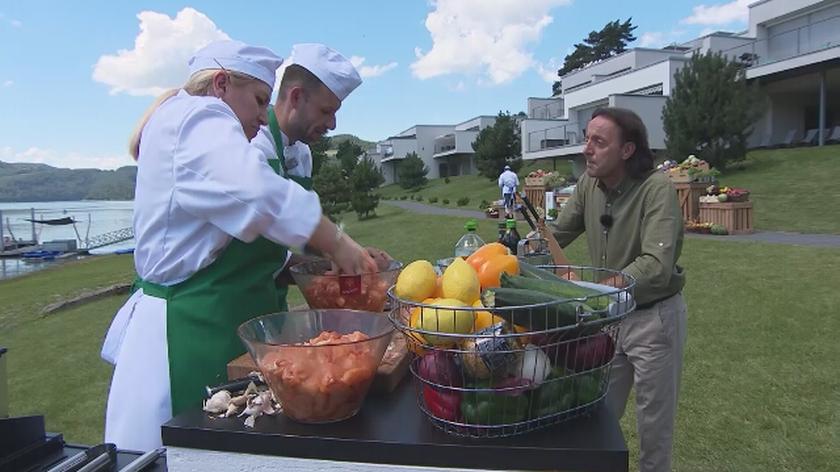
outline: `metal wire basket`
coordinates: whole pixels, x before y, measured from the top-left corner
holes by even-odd
[[[418,406],[434,425],[450,434],[480,438],[511,436],[552,425],[589,412],[598,406],[606,394],[620,321],[635,308],[633,293],[635,282],[630,276],[613,270],[574,266],[541,266],[561,277],[593,290],[591,295],[526,305],[508,306],[501,308],[445,307],[413,302],[396,297],[392,287],[388,293],[392,301],[389,318],[406,337],[409,347],[415,355],[410,365],[417,389]]]

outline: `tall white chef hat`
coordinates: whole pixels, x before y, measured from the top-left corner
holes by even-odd
[[[273,90],[277,69],[283,63],[283,59],[267,48],[248,45],[242,42],[233,40],[219,40],[211,43],[196,52],[189,61],[189,67],[190,75],[202,70],[224,68],[228,70],[240,72],[265,82]]]
[[[361,77],[351,62],[338,52],[322,44],[312,43],[295,44],[287,61],[287,65],[296,64],[308,70],[317,77],[335,94],[338,99],[343,101],[350,93],[362,83]]]

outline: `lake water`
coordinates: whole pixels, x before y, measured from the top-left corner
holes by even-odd
[[[34,224],[34,238],[41,243],[53,240],[72,239],[78,241],[79,236],[83,242],[87,237],[92,238],[102,234],[132,226],[133,201],[68,201],[66,202],[38,202],[0,203],[3,221],[3,236],[8,237],[12,234],[16,239],[33,240],[33,224],[25,220],[31,218],[33,208],[35,220],[71,217],[76,221],[75,230],[73,225],[55,226]],[[0,258],[0,279],[7,278],[44,268],[56,263],[51,261],[38,262],[14,258]],[[119,249],[133,248],[135,244],[133,239],[91,251],[94,254],[107,254]]]

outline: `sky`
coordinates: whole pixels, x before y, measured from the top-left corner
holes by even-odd
[[[125,142],[139,117],[161,91],[182,85],[187,77],[187,60],[194,51],[216,39],[230,38],[270,48],[285,57],[294,43],[321,42],[339,51],[356,65],[365,82],[345,100],[337,115],[337,128],[329,134],[350,133],[372,142],[381,140],[418,124],[456,124],[477,116],[526,110],[527,97],[547,97],[565,56],[592,30],[598,30],[611,20],[633,18],[637,47],[659,47],[719,30],[739,32],[746,29],[747,5],[755,0],[336,0],[251,2],[213,1],[133,1],[93,0],[81,2],[0,0],[0,161],[44,163],[58,167],[112,169],[132,164]]]

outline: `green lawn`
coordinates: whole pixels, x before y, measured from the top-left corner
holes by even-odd
[[[836,208],[840,208],[840,184],[837,180],[840,175],[840,145],[833,146],[751,151],[743,165],[730,170],[719,178],[722,185],[743,187],[750,190],[754,208],[754,227],[760,230],[789,231],[807,233],[827,233],[840,234],[840,218],[836,218]],[[478,175],[451,177],[449,185],[442,179],[434,179],[416,193],[423,196],[423,203],[428,203],[429,197],[438,197],[437,206],[457,207],[456,202],[460,197],[469,197],[471,202],[464,208],[477,209],[482,200],[491,201],[500,199],[497,183]],[[387,199],[397,199],[406,194],[410,198],[415,194],[395,185],[390,185],[382,188],[380,193]],[[537,168],[554,169],[551,160],[528,162],[519,173],[523,185],[525,174]],[[557,160],[557,170],[566,176],[571,173],[571,163]],[[449,199],[449,205],[442,205],[443,198]]]
[[[681,471],[832,471],[840,461],[840,345],[835,338],[840,329],[835,288],[840,282],[840,250],[687,239],[681,261],[688,269],[688,284],[685,292],[689,308],[688,337],[676,439],[675,468]],[[8,367],[12,414],[45,413],[49,430],[63,432],[70,442],[93,443],[101,441],[104,404],[111,369],[97,355],[108,322],[125,297],[113,297],[43,318],[37,314],[40,308],[60,296],[130,278],[131,257],[107,256],[74,263],[0,283],[1,318],[0,344],[9,347]],[[405,262],[420,258],[432,260],[450,255],[463,229],[463,219],[413,214],[385,205],[378,210],[379,217],[361,223],[348,215],[348,232],[364,244],[380,246]],[[635,470],[637,447],[631,406],[622,423],[631,451],[631,470]],[[588,262],[580,240],[567,251],[573,261]],[[494,225],[480,225],[479,233],[488,240],[493,238]]]
[[[429,197],[439,198],[435,205],[445,207],[455,208],[457,200],[463,197],[468,197],[471,201],[463,208],[472,209],[478,209],[482,201],[492,202],[501,198],[500,191],[496,179],[492,180],[478,175],[468,175],[464,176],[449,177],[450,181],[447,185],[444,179],[431,179],[420,191],[408,191],[395,184],[380,188],[380,194],[387,199],[397,199],[403,196],[410,196],[421,195],[424,203],[428,204]],[[518,173],[522,185],[524,185],[524,178],[529,172],[538,168],[551,171],[554,167],[552,160],[528,161]],[[557,171],[564,175],[571,175],[571,162],[558,160],[556,165]],[[441,203],[444,198],[450,200],[448,205]]]
[[[780,230],[811,233],[831,233],[840,234],[840,219],[837,215],[840,204],[840,145],[833,146],[753,151],[749,153],[743,170],[731,170],[719,178],[722,184],[747,188],[751,191],[750,199],[754,202],[754,227],[764,230]]]

